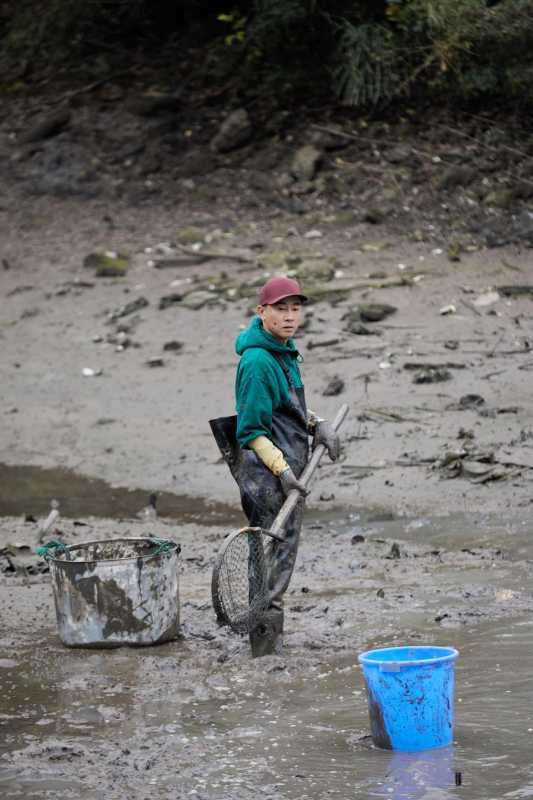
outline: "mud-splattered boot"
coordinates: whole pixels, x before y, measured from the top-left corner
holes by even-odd
[[[254,658],[270,655],[281,655],[283,643],[283,609],[277,608],[269,608],[262,616],[254,628],[250,631],[249,635],[252,653]]]

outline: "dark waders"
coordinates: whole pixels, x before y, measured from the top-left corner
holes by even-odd
[[[250,526],[269,529],[285,500],[279,479],[273,475],[257,457],[252,450],[239,448],[236,438],[236,417],[228,417],[211,421],[211,426],[220,449],[240,489],[242,507]],[[280,652],[282,644],[283,622],[283,596],[289,585],[296,559],[305,502],[303,497],[285,525],[283,543],[272,539],[266,551],[270,600],[269,607],[250,634],[252,653],[254,657]],[[271,440],[282,451],[287,462],[298,478],[307,464],[309,448],[304,388],[295,388],[288,370],[280,359],[276,359],[283,368],[289,382],[290,406],[277,409],[273,414]]]

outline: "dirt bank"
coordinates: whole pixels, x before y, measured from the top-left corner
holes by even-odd
[[[216,211],[192,212],[187,218],[158,210],[113,209],[94,203],[74,204],[42,199],[24,208],[25,219],[4,213],[2,292],[5,300],[2,312],[2,460],[7,463],[63,466],[116,484],[237,502],[237,493],[212,441],[207,420],[233,411],[234,337],[247,322],[256,283],[275,270],[297,269],[309,291],[320,292],[298,341],[304,358],[303,370],[309,406],[330,418],[344,400],[351,412],[343,430],[344,452],[338,465],[324,464],[312,503],[355,507],[382,506],[401,513],[413,510],[497,510],[529,503],[529,444],[531,421],[530,365],[530,296],[489,295],[496,287],[528,284],[529,254],[514,248],[475,251],[452,263],[440,249],[424,243],[413,244],[368,226],[345,227],[279,218],[273,221],[244,215],[229,220]],[[195,266],[179,251],[185,265],[154,268],[158,243],[175,241],[192,226],[203,250],[226,255]],[[89,253],[107,251],[126,252],[132,263],[124,278],[98,278],[82,263]],[[350,333],[353,311],[362,303],[387,303],[398,310],[381,322],[363,322]],[[345,382],[339,395],[323,396],[328,384],[337,375]],[[192,309],[181,299],[192,292],[202,308]],[[457,469],[438,469],[438,459],[453,461]],[[489,465],[462,470],[462,460]],[[503,468],[489,475],[491,461]],[[442,370],[419,373],[428,364]],[[104,220],[113,213],[113,229]],[[322,236],[306,238],[313,230]]]

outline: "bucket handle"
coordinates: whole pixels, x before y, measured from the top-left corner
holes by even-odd
[[[38,547],[35,552],[38,555],[42,557],[47,561],[56,557],[56,553],[58,552],[65,555],[65,559],[70,561],[70,557],[68,547],[62,542],[58,540],[52,540]]]
[[[171,540],[158,538],[150,535],[149,539],[150,543],[152,543],[158,547],[154,552],[149,555],[154,556],[164,554],[169,554],[174,548],[178,555],[181,551],[181,545],[176,543]]]

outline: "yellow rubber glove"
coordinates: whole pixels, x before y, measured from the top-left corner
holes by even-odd
[[[248,443],[248,447],[254,451],[257,456],[274,475],[279,477],[285,470],[290,469],[281,450],[272,443],[272,441],[265,436],[261,435]]]

